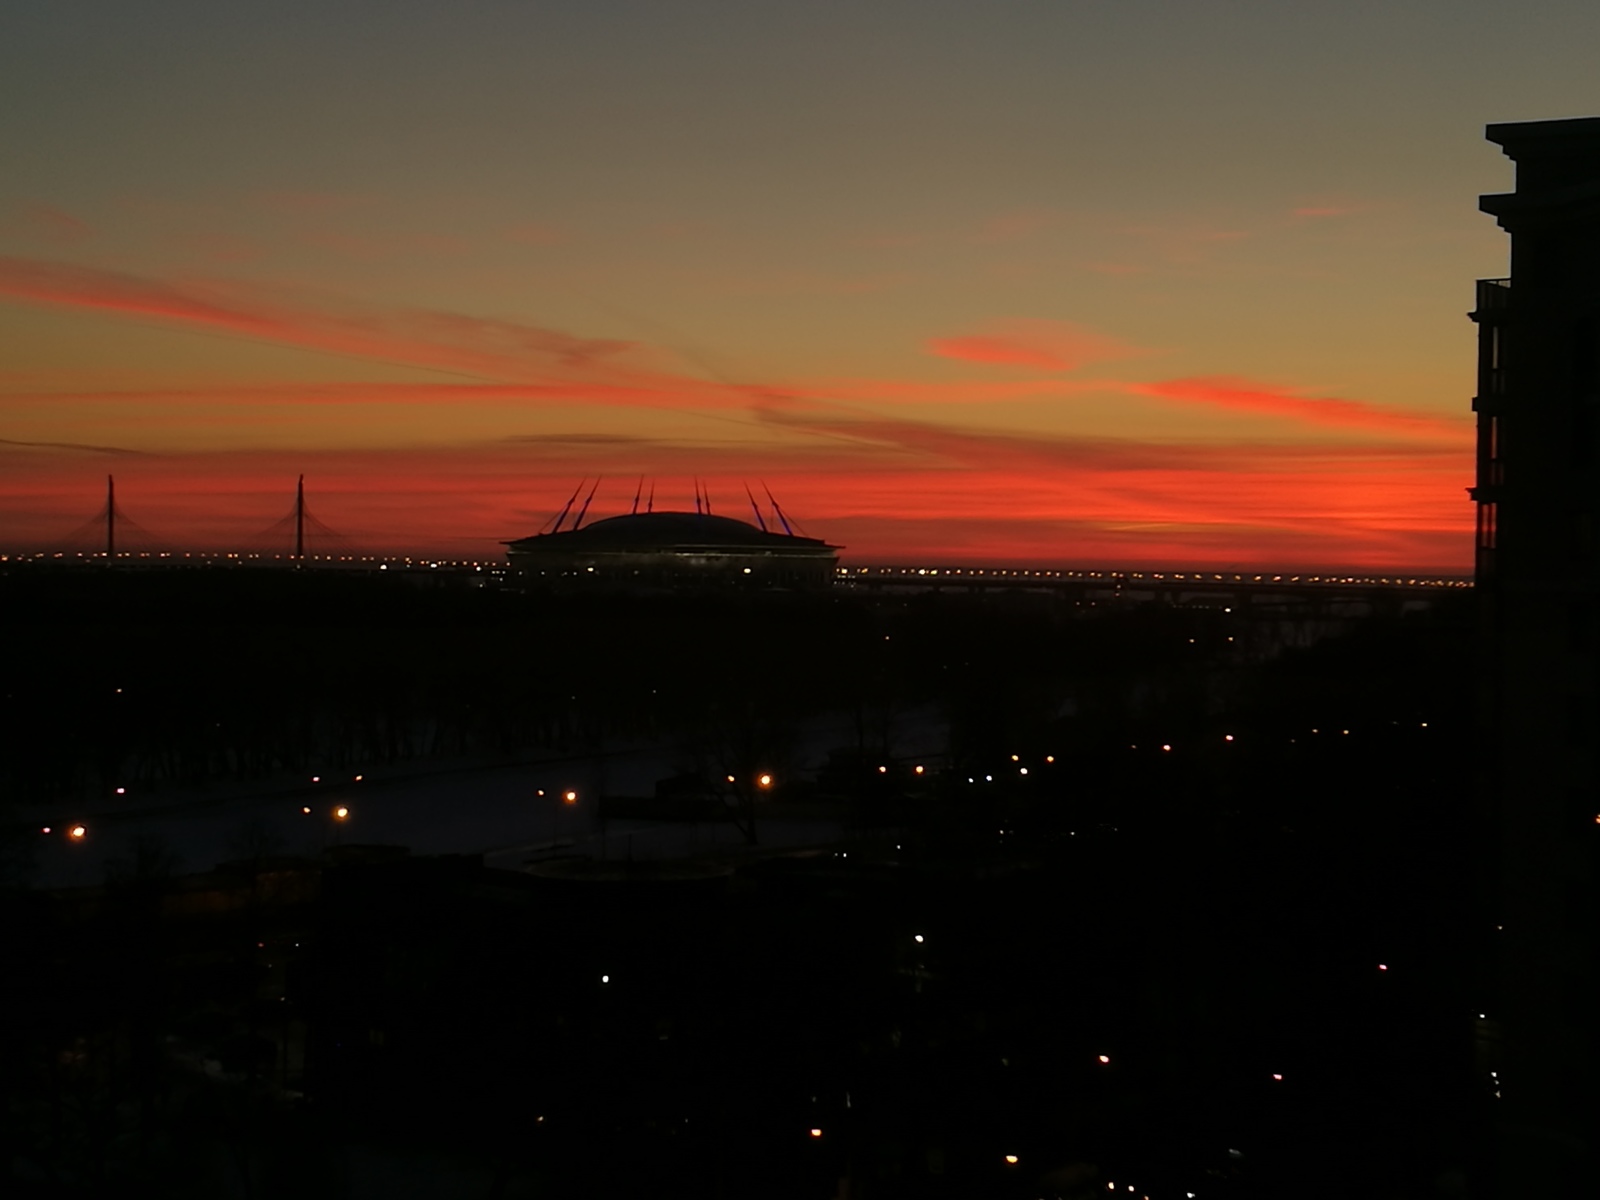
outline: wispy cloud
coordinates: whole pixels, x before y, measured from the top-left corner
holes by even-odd
[[[54,450],[87,453],[99,455],[137,455],[142,456],[144,452],[137,450],[119,447],[66,442],[42,441],[34,441],[0,438],[0,446],[31,449]]]
[[[89,241],[94,235],[93,229],[84,221],[57,207],[41,204],[24,204],[16,207],[6,220],[0,221],[0,226],[32,240],[56,246],[73,246]]]
[[[1185,378],[1125,385],[1130,393],[1181,404],[1200,404],[1232,412],[1275,417],[1312,425],[1364,431],[1377,434],[1408,434],[1459,442],[1469,439],[1472,431],[1466,421],[1384,407],[1361,401],[1330,397],[1307,397],[1289,389],[1240,377],[1218,376]]]
[[[1074,322],[1038,319],[1014,319],[994,322],[971,334],[931,338],[925,344],[929,353],[942,357],[985,364],[1064,372],[1074,370],[1088,363],[1129,358],[1150,352],[1140,347]]]
[[[619,359],[635,344],[623,340],[580,337],[541,327],[444,311],[380,309],[353,306],[341,312],[317,306],[289,293],[202,282],[173,282],[43,260],[0,257],[0,295],[32,303],[106,311],[335,353],[505,379],[548,378],[552,371],[579,371],[605,364],[622,371]]]
[[[1016,242],[1060,225],[1064,218],[1062,213],[1053,210],[1039,209],[1029,209],[1000,214],[984,222],[973,237],[976,242],[988,244]]]

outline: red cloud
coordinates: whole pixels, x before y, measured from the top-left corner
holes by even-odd
[[[1128,392],[1163,400],[1210,405],[1231,411],[1280,417],[1316,425],[1391,434],[1400,433],[1465,442],[1472,434],[1467,421],[1385,408],[1364,402],[1335,398],[1309,398],[1272,385],[1237,377],[1191,377],[1187,378],[1125,385]]]
[[[981,363],[1057,371],[1071,371],[1087,363],[1131,357],[1146,352],[1137,347],[1073,322],[1032,319],[1019,319],[992,323],[985,331],[968,335],[929,339],[925,346],[929,352],[942,357]]]
[[[1471,470],[1466,452],[1409,448],[1153,444],[1111,440],[1029,439],[882,420],[858,425],[838,418],[825,423],[849,442],[744,443],[703,446],[629,438],[544,437],[429,449],[353,449],[315,452],[255,451],[123,458],[117,472],[119,499],[132,519],[182,545],[243,548],[289,508],[295,475],[305,472],[312,509],[363,550],[499,554],[498,540],[530,532],[563,503],[578,475],[630,478],[601,486],[593,514],[626,512],[639,473],[657,480],[656,507],[689,507],[694,474],[706,478],[719,511],[744,516],[742,481],[764,479],[811,533],[848,545],[852,561],[987,562],[1298,568],[1369,567],[1458,570],[1469,560],[1471,511],[1458,489]],[[0,509],[13,536],[42,542],[82,524],[99,504],[105,462],[67,452],[0,445]]]

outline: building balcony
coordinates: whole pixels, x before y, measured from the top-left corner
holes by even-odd
[[[1509,308],[1511,292],[1511,279],[1507,278],[1479,279],[1476,283],[1476,309],[1472,316],[1477,321],[1483,314],[1502,312]]]

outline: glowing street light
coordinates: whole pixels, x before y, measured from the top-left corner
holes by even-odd
[[[822,1137],[823,1133],[822,1129],[814,1127],[809,1130],[809,1136],[814,1139],[819,1139]]]
[[[1009,1154],[1004,1156],[1005,1162],[1009,1165],[1016,1165],[1019,1160],[1017,1155]]]
[[[340,805],[333,810],[333,814],[337,820],[343,820],[347,818],[349,814],[349,810],[346,806]]]
[[[1110,1061],[1109,1055],[1101,1055],[1097,1056],[1097,1061],[1103,1065],[1108,1065]]]
[[[574,790],[568,790],[563,795],[564,802],[569,805],[576,803],[579,794]]]
[[[768,773],[764,773],[758,776],[758,785],[762,788],[770,788],[773,784],[773,776]]]
[[[81,824],[75,824],[68,831],[70,838],[74,840],[82,840],[86,835],[87,831],[85,826]]]

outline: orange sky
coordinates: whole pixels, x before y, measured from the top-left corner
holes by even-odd
[[[1289,22],[1280,4],[1148,5],[903,4],[766,11],[712,2],[660,7],[619,1],[583,14],[567,6],[351,7],[362,19],[288,2],[269,28],[250,6],[173,4],[161,25],[111,3],[29,9],[0,55],[0,413],[0,550],[60,545],[98,509],[111,472],[124,510],[164,547],[257,548],[305,473],[312,511],[359,549],[478,554],[539,528],[582,478],[604,477],[590,517],[627,510],[640,475],[655,481],[658,507],[690,507],[697,476],[721,513],[749,515],[743,487],[766,484],[811,533],[847,546],[846,561],[1469,570],[1473,277],[1504,273],[1504,243],[1475,197],[1510,185],[1483,122],[1583,113],[1600,16],[1563,3],[1518,26],[1486,4],[1355,5]],[[1490,94],[1464,84],[1479,69],[1496,73]]]

